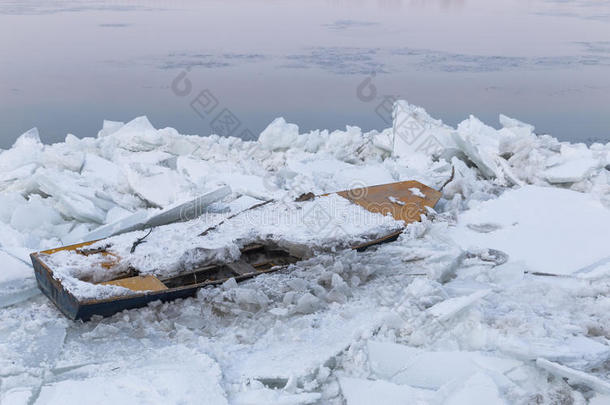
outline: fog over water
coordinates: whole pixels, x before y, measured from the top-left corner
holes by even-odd
[[[318,128],[336,129],[355,124],[366,130],[389,127],[385,97],[399,97],[426,108],[431,115],[453,125],[472,114],[495,126],[499,112],[535,124],[538,133],[549,133],[562,140],[610,142],[610,1],[478,0],[411,1],[403,0],[292,0],[104,1],[100,0],[0,1],[0,148],[8,148],[21,133],[36,125],[44,142],[58,142],[69,132],[81,137],[96,135],[104,119],[124,121],[146,114],[156,127],[173,126],[182,133],[206,135],[213,133],[254,138],[274,117],[283,116],[305,131]]]

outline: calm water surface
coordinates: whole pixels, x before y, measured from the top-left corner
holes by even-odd
[[[350,123],[366,130],[387,127],[386,97],[401,97],[426,108],[430,114],[452,125],[472,114],[495,126],[500,112],[534,124],[539,132],[550,133],[563,140],[610,142],[610,1],[486,0],[288,0],[108,1],[96,0],[0,1],[0,148],[8,148],[19,134],[36,125],[46,143],[61,141],[68,132],[80,136],[95,136],[104,119],[124,121],[146,114],[156,127],[173,126],[183,133],[207,135],[211,132],[253,138],[277,115],[299,124],[302,131],[318,128],[338,129]]]

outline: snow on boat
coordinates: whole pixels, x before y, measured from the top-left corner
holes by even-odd
[[[141,307],[155,300],[167,301],[192,296],[201,288],[223,283],[232,278],[239,281],[266,273],[280,270],[320,252],[342,249],[365,250],[371,246],[396,240],[406,225],[420,220],[438,201],[442,193],[416,181],[405,181],[396,183],[358,188],[320,196],[307,194],[294,201],[266,201],[229,217],[212,215],[181,223],[168,224],[145,231],[136,231],[103,239],[52,249],[30,254],[39,288],[69,319],[89,320],[94,315],[109,316],[126,309]]]

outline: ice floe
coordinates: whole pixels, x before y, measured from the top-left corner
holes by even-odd
[[[500,115],[498,130],[471,116],[454,128],[432,117],[423,109],[401,100],[394,105],[393,127],[367,133],[348,125],[345,130],[304,132],[282,118],[275,119],[255,141],[209,136],[182,135],[172,128],[155,129],[145,116],[127,123],[106,121],[96,136],[79,139],[71,135],[55,145],[43,145],[35,128],[21,135],[10,149],[0,152],[0,403],[40,404],[112,401],[116,403],[309,404],[421,403],[426,404],[525,403],[608,403],[610,349],[610,253],[607,242],[610,228],[610,143],[587,145],[561,142],[516,119]],[[172,215],[199,198],[220,189],[231,190],[200,209],[206,214],[167,227],[169,234],[151,233],[137,251],[138,266],[152,270],[162,264],[169,269],[185,261],[183,254],[198,245],[191,236],[255,204],[272,199],[281,207],[249,218],[249,223],[228,222],[204,237],[207,248],[230,246],[234,239],[271,235],[278,240],[307,243],[317,239],[316,254],[284,271],[237,284],[232,279],[220,287],[203,289],[193,298],[151,305],[87,323],[67,321],[36,288],[28,253],[131,230],[114,238],[120,251],[147,232],[133,229]],[[362,253],[328,249],[361,231],[345,218],[328,218],[323,214],[341,202],[329,198],[302,205],[316,207],[320,215],[281,225],[277,213],[295,211],[294,198],[306,192],[321,194],[362,186],[414,179],[438,189],[444,185],[442,199],[423,222],[410,225],[396,241]],[[231,248],[211,253],[231,258]],[[87,271],[80,262],[69,271]],[[383,221],[378,230],[393,226]]]

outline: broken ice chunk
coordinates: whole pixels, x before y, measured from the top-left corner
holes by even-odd
[[[176,160],[176,169],[182,176],[186,177],[195,184],[200,187],[205,185],[207,180],[211,173],[213,173],[219,168],[214,163],[204,160],[194,159],[187,156],[179,156]]]
[[[96,155],[90,153],[85,155],[84,163],[81,172],[81,176],[83,176],[94,181],[120,189],[127,185],[125,174],[119,166],[112,162]]]
[[[213,203],[225,197],[231,193],[230,187],[226,186],[186,202],[172,206],[162,210],[146,211],[139,211],[131,215],[126,216],[112,223],[102,226],[83,236],[83,240],[87,241],[105,238],[111,236],[133,231],[194,219],[205,213],[207,207]]]
[[[320,299],[309,293],[304,293],[298,300],[296,306],[295,311],[299,313],[306,314],[312,313],[316,311],[321,308],[323,304]]]
[[[0,282],[0,308],[11,306],[27,300],[41,293],[33,277],[20,280],[15,280],[3,282]]]
[[[81,237],[83,241],[88,241],[100,239],[113,235],[123,233],[127,230],[138,227],[138,225],[145,223],[150,215],[147,211],[139,211],[112,223],[99,227]],[[72,242],[77,242],[77,240],[73,240]]]
[[[610,394],[610,383],[596,376],[555,363],[539,357],[536,361],[537,366],[551,373],[567,379],[574,384],[581,384],[587,386],[601,394]]]
[[[455,149],[455,144],[451,137],[451,133],[453,129],[445,125],[439,120],[433,119],[423,108],[412,105],[403,100],[397,100],[393,106],[392,151],[395,156],[402,157],[426,156],[431,157],[441,155],[447,148],[451,148]]]
[[[43,146],[38,135],[37,129],[33,128],[20,136],[13,145],[12,148],[5,151],[0,151],[0,172],[3,178],[8,173],[17,170],[23,166],[33,164],[37,166],[40,165],[40,155],[43,149]],[[8,180],[6,177],[4,180]]]
[[[386,379],[395,383],[430,389],[437,389],[449,382],[456,379],[465,379],[481,370],[503,374],[522,364],[521,362],[513,359],[497,357],[478,352],[442,351],[435,352],[422,350],[399,344],[368,341],[368,348],[369,360],[372,372],[378,377]]]
[[[62,219],[58,211],[49,205],[49,200],[43,199],[38,195],[32,195],[28,201],[20,205],[16,206],[11,217],[10,223],[13,228],[22,232],[28,232],[45,227],[49,227],[61,223]]]
[[[593,171],[593,169],[599,166],[599,162],[597,159],[589,158],[582,158],[580,159],[573,159],[566,162],[547,169],[542,173],[542,177],[552,184],[577,182],[582,180]]]
[[[511,354],[519,358],[531,360],[542,357],[552,361],[559,361],[565,364],[576,367],[591,367],[596,366],[604,362],[610,354],[610,347],[584,336],[570,336],[563,339],[550,337],[538,338],[503,338],[499,340],[498,345],[503,352]]]
[[[152,125],[146,116],[141,116],[134,119],[112,133],[109,136],[116,140],[121,148],[134,152],[141,151],[148,151],[153,150],[164,144],[164,139]]]
[[[38,148],[42,147],[42,143],[40,138],[38,129],[35,126],[18,137],[14,143],[11,149],[16,148],[23,148],[21,147],[30,148]]]
[[[385,129],[380,133],[376,134],[373,138],[373,145],[378,148],[386,152],[393,152],[393,133],[391,129]]]
[[[533,133],[536,128],[532,125],[507,116],[500,113],[499,118],[500,124],[505,128],[512,129],[516,128],[525,129],[529,133]]]
[[[16,280],[21,280],[33,276],[33,271],[32,267],[4,251],[0,249],[0,262],[2,267],[0,273],[0,283]]]
[[[500,133],[493,128],[486,125],[475,117],[471,115],[469,119],[465,120],[458,125],[457,131],[453,132],[453,139],[459,149],[476,165],[483,176],[487,178],[496,178],[503,182],[504,178],[499,162],[499,156]]]
[[[448,299],[437,304],[428,309],[429,313],[436,317],[438,321],[442,322],[454,316],[466,308],[472,305],[492,292],[488,288],[486,290],[477,291],[469,295],[452,298]]]
[[[346,401],[346,405],[368,405],[377,403],[387,405],[402,405],[406,404],[421,405],[428,404],[433,400],[435,392],[431,390],[414,388],[407,385],[398,385],[390,382],[379,380],[368,380],[355,378],[341,377],[339,380],[343,396]]]
[[[324,158],[316,161],[313,165],[311,159],[295,158],[287,159],[287,165],[291,171],[316,179],[316,183],[320,185],[324,190],[332,192],[363,186],[369,186],[386,183],[390,183],[395,181],[387,167],[381,164],[356,165],[347,163],[333,158],[328,159]],[[294,186],[302,190],[303,185],[295,182]]]
[[[85,154],[76,148],[71,143],[70,136],[75,137],[72,135],[67,135],[65,143],[58,143],[46,146],[43,151],[41,162],[44,167],[62,170],[68,170],[76,172],[80,171],[84,162]]]
[[[103,128],[98,132],[97,137],[100,138],[113,134],[125,125],[123,122],[104,120],[103,123]]]
[[[364,331],[371,330],[381,321],[377,308],[363,308],[356,311],[350,311],[349,316],[343,311],[326,311],[314,318],[310,316],[289,318],[270,327],[264,335],[257,335],[247,350],[239,347],[231,348],[230,352],[223,352],[222,356],[231,359],[223,369],[224,376],[229,380],[248,378],[271,381],[283,381],[282,387],[292,375],[298,378],[314,374],[323,364],[332,364],[337,356],[353,342],[354,336],[358,336]],[[303,319],[316,319],[313,324]]]
[[[26,203],[26,199],[22,195],[18,193],[4,192],[6,193],[0,194],[0,221],[5,223],[9,223],[14,211],[20,206]]]
[[[111,364],[98,365],[90,371],[90,375],[83,379],[59,380],[42,386],[36,405],[60,405],[84,402],[92,404],[177,404],[194,405],[203,403],[223,405],[227,404],[225,393],[220,384],[221,374],[218,364],[205,354],[190,350],[182,346],[173,346],[156,350],[139,358],[118,359]]]
[[[70,172],[44,169],[46,170],[39,169],[33,179],[41,192],[53,197],[56,203],[56,207],[64,216],[75,219],[82,222],[90,222],[103,223],[106,215],[106,211],[115,205],[107,201],[102,200],[96,196],[95,189],[92,184],[86,184],[78,174]]]
[[[450,235],[455,242],[464,248],[468,248],[472,246],[487,247],[503,251],[514,261],[523,261],[531,271],[552,274],[569,275],[608,256],[607,234],[610,227],[610,211],[597,199],[590,195],[569,190],[550,187],[526,186],[504,192],[499,198],[483,202],[458,216],[458,226],[450,229]],[[502,227],[490,233],[474,232],[467,224],[487,224],[488,222]]]
[[[127,177],[130,186],[137,195],[155,207],[163,208],[177,201],[183,193],[182,190],[188,190],[189,186],[185,179],[175,171],[170,169],[158,166],[148,167],[141,172],[129,169]]]
[[[26,300],[40,293],[38,288],[34,279],[34,273],[32,267],[16,257],[0,249],[0,263],[2,266],[0,273],[0,308],[6,307]]]
[[[295,124],[287,123],[283,117],[280,117],[273,120],[260,134],[258,141],[263,147],[269,150],[281,150],[290,148],[297,140],[299,133],[299,127]]]
[[[41,311],[37,317],[28,317],[14,318],[19,326],[9,330],[5,329],[0,335],[0,347],[3,351],[3,356],[0,357],[0,369],[10,364],[33,368],[53,366],[62,352],[66,333],[67,322],[63,319],[58,319],[56,314],[43,307]],[[14,312],[22,310],[15,307]],[[40,318],[47,315],[45,320]]]
[[[35,171],[39,164],[34,163],[30,163],[19,167],[13,170],[3,170],[0,174],[0,183],[5,183],[7,184],[14,181],[24,179],[32,175]]]
[[[602,259],[597,262],[583,268],[574,273],[575,277],[586,279],[598,279],[610,276],[610,255],[609,257]]]
[[[476,165],[483,176],[487,178],[497,178],[502,179],[501,170],[496,161],[496,157],[493,151],[489,151],[478,145],[467,137],[461,135],[457,132],[453,132],[453,139],[456,144],[472,162]]]

